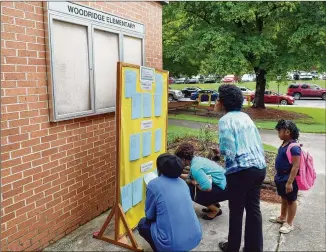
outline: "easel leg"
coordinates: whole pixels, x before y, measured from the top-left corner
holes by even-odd
[[[132,231],[129,227],[126,220],[126,217],[120,204],[115,204],[107,218],[105,222],[101,228],[99,232],[94,232],[93,234],[93,238],[94,238],[108,242],[118,246],[126,248],[130,250],[138,252],[143,251],[143,249],[139,247]],[[127,244],[120,241],[119,238],[119,225],[120,217],[122,221],[124,226],[127,231],[127,235],[131,241],[132,245]],[[114,239],[111,238],[104,235],[103,235],[107,227],[111,221],[114,215],[115,215],[115,230]]]

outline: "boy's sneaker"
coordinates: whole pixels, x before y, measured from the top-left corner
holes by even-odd
[[[284,223],[280,229],[279,231],[284,234],[287,234],[291,232],[292,230],[293,232],[294,227],[289,225],[288,223]]]
[[[275,223],[283,224],[287,221],[280,219],[280,217],[273,216],[269,218],[269,221]]]

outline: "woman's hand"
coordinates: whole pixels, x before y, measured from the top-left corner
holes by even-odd
[[[287,194],[292,192],[293,191],[293,187],[292,183],[287,182],[286,185],[286,192]]]

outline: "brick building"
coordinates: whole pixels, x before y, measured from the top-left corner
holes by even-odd
[[[115,168],[115,119],[114,110],[116,77],[115,69],[117,60],[145,65],[162,69],[162,4],[158,2],[87,2],[76,3],[65,2],[49,5],[45,2],[1,2],[1,206],[1,251],[16,250],[31,250],[42,249],[108,209],[112,205],[114,198]]]

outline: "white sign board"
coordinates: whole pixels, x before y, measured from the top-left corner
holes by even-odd
[[[154,81],[155,73],[155,69],[153,68],[145,67],[141,66],[140,69],[140,80],[142,81],[146,80],[148,81],[152,81],[152,82]]]
[[[139,23],[122,18],[106,13],[90,8],[77,4],[71,2],[67,2],[49,1],[48,4],[48,9],[51,10],[63,13],[77,17],[85,18],[90,20],[104,24],[113,26],[121,29],[125,29],[136,32],[144,33],[144,25]]]
[[[147,171],[153,168],[153,161],[152,161],[145,163],[141,165],[141,171],[142,173]]]
[[[141,88],[142,90],[146,90],[148,91],[152,90],[152,81],[150,80],[141,80]]]
[[[152,120],[145,120],[141,122],[141,130],[146,130],[151,129],[153,124]]]

